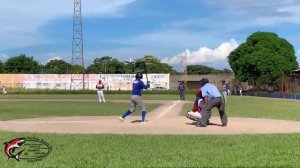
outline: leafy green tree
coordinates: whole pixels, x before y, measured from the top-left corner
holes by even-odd
[[[165,63],[161,63],[159,59],[158,59],[153,56],[147,55],[142,58],[138,59],[133,62],[129,62],[125,61],[126,62],[121,62],[118,60],[108,56],[100,57],[102,58],[96,58],[93,63],[89,66],[87,68],[87,73],[106,73],[110,74],[121,73],[129,73],[144,72],[144,65],[139,63],[141,62],[145,62],[146,64],[147,69],[148,73],[170,73],[172,74],[177,73],[173,68],[173,67]]]
[[[233,74],[233,72],[229,69],[225,68],[224,70],[223,68],[223,73],[228,74]]]
[[[228,57],[229,63],[237,78],[241,81],[260,81],[260,83],[272,85],[275,80],[281,76],[289,73],[294,69],[298,68],[298,63],[297,63],[294,49],[292,45],[286,40],[278,37],[275,33],[265,32],[256,32],[248,37],[245,43],[242,43],[239,47],[232,51]]]
[[[85,71],[84,67],[81,66],[81,65],[75,64],[77,65],[72,65],[69,71],[69,74],[81,74],[85,73]]]
[[[142,58],[136,60],[135,62],[137,66],[136,67],[135,72],[140,71],[144,72],[144,65],[142,64],[138,64],[138,62],[145,62],[146,64],[147,72],[150,73],[172,73],[176,72],[173,68],[173,67],[165,63],[161,63],[160,60],[155,57],[150,55],[147,55]]]
[[[103,56],[105,57],[97,58],[92,62],[94,63],[87,67],[87,73],[106,73],[110,74],[119,73],[124,73],[123,67],[124,69],[124,63],[117,60],[118,59],[112,59],[114,58],[107,56]]]
[[[0,61],[0,73],[3,73],[4,71],[4,65],[2,61]]]
[[[131,74],[129,73],[134,73],[135,71],[134,72],[135,67],[135,63],[134,62],[130,62],[126,61],[125,60],[123,69],[124,73]]]
[[[24,54],[18,56],[10,58],[5,62],[4,67],[4,71],[8,73],[18,73],[33,74],[40,73],[42,69],[42,67],[37,61],[32,58],[34,57],[28,57]]]
[[[221,70],[215,69],[214,68],[202,65],[191,65],[187,66],[187,68],[188,72],[186,72],[190,75],[199,75],[216,74],[232,74],[232,71],[228,69]]]
[[[59,60],[55,59],[56,60],[52,60],[47,63],[44,67],[44,71],[45,73],[56,74],[64,74],[68,73],[69,69],[71,69],[71,64],[68,63],[63,60]]]

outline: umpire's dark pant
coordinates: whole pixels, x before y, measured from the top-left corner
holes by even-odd
[[[180,99],[181,100],[185,100],[185,92],[183,91],[179,91]]]
[[[220,115],[221,121],[223,124],[227,125],[227,115],[225,111],[225,106],[224,102],[223,102],[221,97],[216,97],[218,98],[209,99],[208,102],[207,106],[202,109],[201,111],[202,117],[197,122],[197,124],[200,124],[204,126],[208,126],[207,125],[209,118],[210,117],[212,112],[210,111],[215,107],[217,107]]]

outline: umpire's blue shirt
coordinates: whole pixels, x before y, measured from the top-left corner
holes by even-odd
[[[143,81],[139,79],[137,79],[133,81],[132,88],[133,88],[132,91],[132,95],[137,95],[141,96],[142,95],[142,91],[143,89],[147,89],[148,87],[149,86],[145,85]]]
[[[221,95],[219,91],[215,85],[208,83],[206,84],[205,85],[201,87],[202,96],[204,97],[208,97],[209,99],[218,98],[216,97],[221,97]]]

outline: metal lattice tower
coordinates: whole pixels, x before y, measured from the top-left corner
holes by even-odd
[[[81,0],[74,0],[74,4],[73,23],[73,30],[72,49],[72,58],[71,65],[79,65],[83,67],[84,67],[83,45],[83,41],[82,24],[81,5]],[[82,88],[83,90],[85,89],[84,82],[85,84],[85,79],[84,73],[82,74],[77,74],[72,74],[71,77],[71,82],[70,89]]]

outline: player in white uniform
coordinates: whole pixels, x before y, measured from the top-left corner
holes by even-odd
[[[3,85],[2,91],[3,95],[3,96],[7,95],[7,91],[5,86]]]
[[[96,86],[98,96],[99,100],[99,103],[105,103],[105,99],[104,95],[103,91],[104,93],[104,85],[100,79],[98,83]]]

